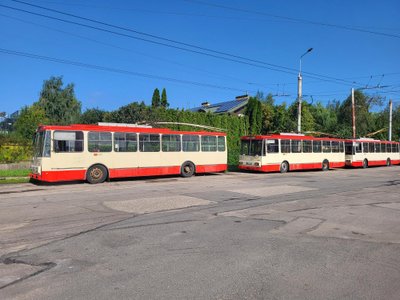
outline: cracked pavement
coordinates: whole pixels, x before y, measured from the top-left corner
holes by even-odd
[[[290,172],[286,174],[235,173],[201,176],[191,178],[165,177],[114,181],[98,185],[79,183],[48,185],[19,184],[0,187],[0,299],[267,299],[400,299],[400,263],[400,166],[367,169],[335,170],[327,172]]]

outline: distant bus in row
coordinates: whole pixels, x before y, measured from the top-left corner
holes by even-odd
[[[272,134],[274,135],[246,136],[241,138],[241,151],[239,159],[239,168],[243,170],[250,170],[264,172],[279,172],[283,173],[294,170],[304,170],[315,169],[328,170],[331,168],[341,168],[346,166],[357,167],[363,167],[385,165],[400,164],[399,142],[380,141],[371,139],[361,139],[349,140],[330,138],[320,138],[298,134]]]
[[[202,132],[174,131],[168,129],[142,127],[110,123],[99,125],[41,126],[37,130],[34,145],[34,155],[31,170],[31,178],[41,181],[50,182],[80,180],[86,180],[91,183],[101,183],[108,179],[141,176],[172,175],[174,174],[189,177],[196,173],[221,172],[227,170],[227,158],[226,133],[218,132]]]
[[[382,141],[364,138],[359,139],[349,140],[345,141],[346,166],[367,168],[369,166],[388,166],[400,164],[399,146],[399,142]]]

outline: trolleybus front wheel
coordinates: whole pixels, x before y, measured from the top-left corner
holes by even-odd
[[[390,158],[387,158],[386,165],[387,166],[391,166],[392,164]]]
[[[192,162],[188,161],[187,161],[183,163],[181,167],[181,176],[184,177],[190,177],[194,175],[195,171],[195,166]]]
[[[322,163],[322,171],[326,171],[329,170],[329,161],[325,159]]]
[[[280,173],[286,173],[289,169],[289,165],[287,161],[285,161],[281,163],[280,169]]]
[[[107,178],[107,170],[104,166],[100,165],[93,165],[88,169],[86,177],[87,181],[92,184],[100,183],[104,182]]]

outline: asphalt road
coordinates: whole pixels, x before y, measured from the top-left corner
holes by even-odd
[[[176,177],[150,178],[108,182],[98,185],[79,183],[52,185],[0,185],[0,299],[400,299],[400,166],[377,168],[307,172],[292,172],[284,174],[233,173],[182,178]]]

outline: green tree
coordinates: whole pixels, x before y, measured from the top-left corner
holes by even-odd
[[[317,102],[317,104],[311,107],[310,108],[310,109],[315,121],[315,131],[317,131],[325,133],[330,133],[332,134],[336,132],[338,122],[336,112],[329,105],[325,107],[319,102]]]
[[[169,106],[169,104],[167,100],[167,95],[166,90],[164,87],[161,94],[161,106],[165,108],[168,108]]]
[[[356,133],[357,137],[365,135],[376,130],[375,119],[373,115],[370,111],[370,108],[375,105],[380,105],[381,101],[381,97],[369,97],[359,90],[355,90],[354,94],[355,104],[356,126]],[[342,103],[339,109],[339,113],[338,117],[340,130],[344,132],[352,132],[352,100],[350,94],[347,99]],[[351,133],[350,136],[346,136],[351,138]]]
[[[310,131],[314,131],[314,122],[315,124],[314,118],[311,112],[311,105],[305,101],[302,101],[301,116],[301,131],[303,132]],[[292,104],[289,108],[289,113],[290,117],[293,130],[293,132],[295,127],[297,131],[298,107],[298,102],[296,101],[292,103]],[[297,124],[294,127],[293,124]]]
[[[160,107],[161,103],[160,97],[160,93],[158,89],[159,88],[156,88],[153,93],[152,100],[152,107]]]
[[[254,97],[250,97],[250,98],[247,104],[246,109],[245,115],[248,116],[249,120],[249,134],[254,135],[259,134],[261,133],[262,125],[262,110],[261,103],[258,99]]]
[[[51,123],[65,125],[77,122],[79,119],[81,112],[81,103],[76,99],[74,89],[74,84],[70,83],[63,88],[63,84],[62,77],[51,77],[50,79],[44,81],[39,100],[36,104],[43,109],[47,118],[49,119]]]
[[[265,134],[270,133],[274,131],[273,124],[275,110],[274,107],[274,100],[272,95],[270,94],[269,93],[265,99],[262,98],[262,93],[260,93],[258,98],[261,102],[262,120],[262,133]]]
[[[22,108],[20,114],[15,123],[14,127],[16,134],[25,140],[31,140],[38,126],[42,124],[48,124],[50,120],[47,117],[45,112],[43,108],[36,104]]]
[[[103,122],[105,118],[106,113],[107,112],[98,108],[90,108],[92,109],[88,109],[81,115],[80,120],[80,122],[83,124],[95,124],[99,122]]]

